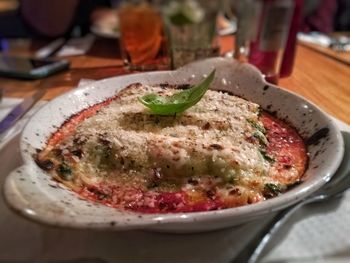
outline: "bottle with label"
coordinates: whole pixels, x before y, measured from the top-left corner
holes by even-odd
[[[277,84],[279,77],[285,47],[289,31],[294,8],[294,0],[256,0],[256,4],[260,5],[260,13],[257,20],[256,30],[251,30],[256,34],[251,36],[251,41],[250,43],[248,61],[260,69],[264,75],[266,80],[272,83]]]

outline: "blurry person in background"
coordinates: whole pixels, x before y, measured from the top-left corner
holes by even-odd
[[[301,27],[301,31],[307,33],[307,32],[316,31],[324,33],[330,33],[334,31],[350,31],[350,0],[304,0],[304,18]]]
[[[301,31],[306,33],[313,31],[317,31],[325,33],[329,33],[333,31],[334,20],[337,9],[337,0],[304,0],[304,18],[301,27]]]
[[[350,1],[348,0],[338,0],[338,9],[336,15],[335,25],[334,27],[335,31],[341,31],[345,32],[346,31],[350,31]]]
[[[89,32],[90,26],[93,22],[106,15],[111,15],[110,6],[116,7],[121,0],[19,0],[20,5],[18,10],[2,13],[0,11],[0,37],[12,38],[17,37],[35,37],[54,38],[64,36],[71,36],[73,29],[78,29],[80,36]],[[301,26],[300,31],[304,32],[317,31],[325,33],[329,33],[335,31],[350,31],[350,0],[304,0],[304,18]],[[232,7],[234,8],[237,1],[231,0]]]
[[[20,10],[19,10],[21,18],[27,28],[30,32],[39,36],[51,37],[55,37],[64,35],[69,32],[71,28],[75,22],[75,16],[78,9],[79,4],[79,0],[51,0],[47,1],[39,0],[21,0],[20,5]]]
[[[83,35],[89,31],[90,25],[93,21],[90,19],[97,19],[104,14],[104,10],[111,6],[111,1],[107,0],[20,0],[19,10],[6,13],[0,13],[0,37],[18,37],[53,38],[71,35],[73,29],[78,29],[80,34]]]

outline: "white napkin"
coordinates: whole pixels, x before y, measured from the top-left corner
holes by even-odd
[[[119,232],[73,230],[49,227],[31,222],[15,214],[5,205],[4,200],[0,197],[0,262],[45,262],[56,263],[63,262],[67,263],[76,262],[150,262],[154,263],[161,262],[220,262],[225,263],[231,261],[237,253],[254,234],[263,226],[267,219],[249,223],[243,226],[206,233],[181,235],[163,234],[139,231]],[[319,206],[308,206],[294,217],[287,228],[287,233],[280,235],[281,240],[277,240],[273,250],[265,258],[263,262],[350,262],[350,191],[343,198],[334,200]],[[11,170],[21,164],[18,145],[19,141],[18,128],[6,142],[0,146],[0,184],[2,185],[5,177]],[[20,101],[6,98],[0,106],[0,119]],[[23,125],[27,118],[41,106],[43,101],[32,109],[18,125]],[[341,128],[350,132],[350,127],[343,123],[336,121]]]
[[[8,141],[10,140],[18,134],[24,127],[30,116],[43,106],[47,102],[43,101],[38,101],[35,106],[25,114],[25,116],[7,131],[6,131],[4,136],[3,139],[0,139],[0,151],[2,147]],[[0,103],[0,120],[1,120],[17,105],[21,102],[22,102],[22,99],[10,98],[3,98],[3,99]],[[1,163],[1,158],[0,161]]]

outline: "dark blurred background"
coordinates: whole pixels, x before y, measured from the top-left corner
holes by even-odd
[[[111,7],[116,5],[118,1],[104,0],[0,0],[0,37],[5,38],[53,38],[63,36],[71,36],[74,32],[75,36],[84,35],[89,32],[90,25],[99,15],[103,15],[103,11]]]
[[[104,14],[104,10],[118,4],[119,0],[0,0],[0,38],[54,38],[62,36],[83,35],[89,32],[91,23],[99,17]],[[317,31],[325,33],[330,33],[336,31],[350,31],[350,0],[304,0],[304,15],[302,24],[300,30],[304,32]],[[239,0],[231,0],[232,3]]]

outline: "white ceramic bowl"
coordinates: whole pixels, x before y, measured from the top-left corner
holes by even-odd
[[[136,74],[106,79],[71,91],[51,101],[36,114],[24,129],[21,140],[21,152],[25,164],[13,172],[8,176],[4,186],[5,197],[9,205],[22,215],[33,220],[52,225],[65,227],[119,230],[134,229],[142,229],[173,232],[192,232],[205,231],[223,228],[240,224],[288,206],[304,198],[327,182],[336,170],[342,159],[344,149],[342,136],[330,117],[310,102],[299,96],[283,89],[266,83],[255,68],[247,64],[241,64],[231,59],[213,58],[191,64],[176,71],[155,72]],[[78,195],[52,180],[49,175],[39,168],[35,163],[32,156],[36,149],[43,148],[48,137],[70,116],[89,106],[112,96],[121,89],[132,83],[137,82],[148,84],[168,83],[173,84],[195,83],[214,68],[218,69],[213,86],[217,89],[229,91],[237,95],[260,104],[263,108],[276,113],[278,117],[290,122],[308,142],[313,142],[308,148],[310,155],[310,162],[302,184],[279,196],[263,202],[246,206],[215,211],[189,213],[163,214],[142,214],[123,211],[81,199]]]

